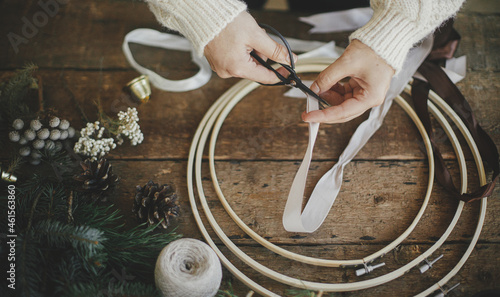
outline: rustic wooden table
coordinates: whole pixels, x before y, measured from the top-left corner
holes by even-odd
[[[281,226],[281,217],[289,187],[302,158],[307,142],[307,125],[299,119],[305,104],[304,100],[283,98],[284,88],[261,87],[238,104],[224,124],[216,149],[216,164],[220,184],[234,209],[253,230],[273,243],[293,251],[312,256],[333,259],[357,259],[380,249],[406,229],[420,208],[427,184],[428,166],[417,129],[400,107],[394,105],[381,128],[346,168],[343,187],[326,221],[318,231],[311,234],[287,233]],[[165,92],[155,89],[149,103],[140,105],[130,100],[120,89],[138,74],[128,64],[120,48],[125,34],[136,28],[161,28],[145,4],[137,1],[58,1],[58,6],[46,19],[38,1],[0,0],[0,78],[5,78],[29,61],[37,64],[44,83],[44,97],[48,106],[54,107],[77,128],[84,124],[71,98],[70,90],[89,116],[95,115],[94,101],[100,97],[106,112],[113,114],[130,106],[137,106],[145,141],[137,147],[121,146],[109,156],[121,181],[113,202],[130,215],[127,224],[136,224],[130,211],[136,185],[142,185],[149,181],[174,183],[180,196],[182,215],[176,222],[177,231],[186,237],[201,238],[189,205],[186,184],[186,169],[189,145],[199,122],[212,103],[239,80],[213,77],[208,84],[194,91],[179,93]],[[498,145],[500,141],[500,102],[497,97],[500,92],[500,15],[463,11],[458,14],[455,27],[463,36],[457,55],[468,55],[468,76],[457,85],[468,99],[480,123]],[[445,256],[423,275],[416,269],[390,283],[367,290],[338,294],[344,296],[409,296],[420,292],[438,281],[456,264],[470,242],[478,218],[479,202],[467,204],[457,226],[447,241],[432,257]],[[462,283],[450,296],[471,296],[480,291],[500,287],[500,221],[497,217],[500,207],[498,186],[489,200],[486,220],[478,244],[464,267],[448,284]],[[227,235],[253,258],[276,270],[301,279],[328,282],[352,282],[372,276],[357,278],[352,269],[320,268],[287,260],[259,246],[234,224],[221,207],[212,189],[209,173],[207,169],[203,172],[210,206]],[[385,257],[386,266],[372,275],[381,275],[398,268],[422,253],[440,237],[453,216],[458,202],[436,185],[428,209],[413,233],[397,248]],[[308,194],[319,178],[336,160],[365,115],[346,124],[321,126],[307,189]],[[173,79],[189,77],[198,70],[187,53],[158,50],[132,45],[138,61]],[[297,17],[305,13],[253,12],[258,21],[270,24],[289,37],[324,41],[335,40],[339,46],[346,46],[348,33],[308,35],[309,26],[298,21]],[[290,288],[261,276],[228,253],[234,264],[256,281],[280,295]],[[447,138],[438,138],[445,157],[457,181],[458,175],[455,155]],[[238,296],[244,296],[248,290],[225,270],[223,288],[231,281]],[[471,176],[472,186],[478,185],[471,154],[467,151]],[[22,36],[22,42],[12,44],[8,34]],[[228,250],[216,239],[224,252]],[[35,25],[28,29],[27,21]],[[314,73],[304,77],[314,79]]]

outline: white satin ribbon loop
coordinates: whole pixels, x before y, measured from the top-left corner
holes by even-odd
[[[285,229],[290,232],[312,232],[304,228],[304,222],[302,221],[301,212],[303,198],[306,184],[307,176],[311,161],[314,147],[319,128],[319,123],[309,123],[309,141],[304,158],[297,172],[291,187],[283,216],[283,224]],[[319,109],[319,104],[317,100],[312,98],[307,94],[307,110],[308,112]]]
[[[283,224],[286,231],[293,232],[313,232],[319,228],[326,218],[340,190],[342,184],[344,167],[352,160],[382,124],[384,119],[392,104],[394,98],[403,91],[404,87],[431,50],[433,40],[430,36],[419,46],[411,50],[400,73],[393,78],[385,99],[382,105],[372,108],[369,117],[356,129],[347,146],[339,158],[338,162],[326,173],[322,177],[316,185],[302,213],[301,212],[305,186],[313,149],[319,127],[319,123],[309,123],[309,142],[304,159],[293,181],[283,215]],[[307,97],[308,109],[311,101],[317,101]]]
[[[195,54],[189,41],[185,38],[170,34],[161,32],[151,29],[141,28],[129,32],[125,37],[122,47],[125,56],[132,67],[142,74],[148,75],[151,82],[156,88],[166,91],[179,92],[194,90],[206,84],[211,79],[212,71],[208,62],[204,57],[200,58]],[[153,71],[142,66],[136,62],[130,50],[129,43],[131,42],[143,45],[167,49],[185,51],[191,51],[192,61],[200,67],[200,69],[197,74],[189,78],[180,80],[170,80],[165,78]]]

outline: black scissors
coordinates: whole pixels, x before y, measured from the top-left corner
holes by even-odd
[[[306,94],[307,94],[319,101],[320,110],[330,106],[325,100],[320,97],[304,84],[299,77],[294,69],[295,68],[295,64],[293,60],[292,51],[290,46],[286,39],[274,28],[266,24],[259,24],[260,27],[267,29],[271,31],[279,37],[282,41],[288,52],[290,59],[290,65],[278,63],[290,73],[288,77],[285,77],[277,71],[266,61],[265,61],[254,51],[251,52],[251,56],[268,69],[274,72],[277,77],[282,81],[274,84],[261,84],[263,85],[270,86],[285,85],[294,87],[299,89]]]

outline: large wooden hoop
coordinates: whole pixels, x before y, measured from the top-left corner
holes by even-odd
[[[469,147],[472,152],[477,169],[480,185],[482,186],[487,183],[485,171],[480,153],[472,136],[463,122],[453,109],[440,97],[433,91],[431,90],[429,94],[429,99],[441,108],[452,120],[466,140]],[[487,204],[487,197],[481,199],[480,211],[477,225],[472,239],[467,249],[460,260],[452,270],[438,282],[414,297],[424,297],[441,288],[454,276],[458,273],[470,256],[478,240],[483,227],[486,214]],[[462,180],[462,185],[461,190],[463,194],[467,191],[467,182]],[[447,123],[445,118],[438,118],[439,123],[442,125],[443,120]],[[437,108],[429,102],[429,108],[438,110]],[[459,204],[463,207],[464,202],[460,200]],[[451,138],[446,129],[445,130],[450,140]],[[453,146],[455,146],[455,142],[453,141]]]
[[[228,104],[232,96],[238,95],[236,91],[240,87],[244,89],[245,85],[240,82],[222,96],[209,110],[202,121],[197,131],[193,142],[191,146],[190,155],[188,162],[188,190],[191,204],[193,209],[193,213],[203,235],[207,241],[216,251],[226,267],[241,280],[256,292],[268,296],[276,296],[276,295],[248,278],[229,262],[216,246],[210,237],[199,215],[194,197],[192,178],[193,170],[193,158],[195,154],[199,156],[199,160],[201,160],[203,148],[206,143],[201,144],[199,141],[203,130],[207,128],[207,123],[211,121],[213,125],[213,119],[211,120],[213,113],[217,110],[221,111],[225,104]],[[423,260],[428,256],[444,242],[456,223],[463,207],[462,202],[458,207],[454,218],[448,229],[438,241],[423,254],[415,259],[411,262],[395,271],[380,277],[374,279],[356,283],[340,284],[320,284],[312,282],[303,283],[305,281],[300,281],[299,287],[318,290],[329,291],[336,291],[355,290],[369,287],[389,281],[387,279],[403,270],[407,271]],[[249,264],[255,264],[250,261],[255,261],[246,255],[242,256],[237,253],[243,253],[226,237],[230,248],[238,257],[249,258],[250,262]],[[210,217],[212,218],[215,224],[212,226],[220,238],[223,239],[224,235],[222,231],[213,218],[209,209],[207,215],[210,223]],[[264,266],[264,270],[269,270],[263,274],[267,275],[270,270],[271,274],[267,276],[278,276],[278,282],[281,274],[275,272]],[[376,280],[381,280],[381,282],[373,285],[365,286],[368,281],[372,283]],[[481,213],[481,217],[485,211],[485,199],[483,199]],[[397,103],[405,105],[405,102],[401,98],[397,98]],[[200,177],[200,181],[197,180],[197,185],[200,193],[201,181],[201,175]],[[468,251],[471,251],[475,244],[475,242],[471,242]],[[285,283],[289,283],[291,278],[284,276]],[[197,168],[201,169],[201,162],[197,162]],[[478,230],[477,229],[474,237],[477,241],[478,234]],[[462,164],[463,160],[459,157],[460,164],[462,169]],[[481,218],[477,225],[482,225]],[[260,271],[259,263],[257,263],[258,271]],[[309,287],[309,284],[314,284],[314,287]],[[289,284],[296,285],[293,281]],[[459,270],[461,266],[459,262],[458,267]],[[459,147],[459,145],[455,147],[454,143],[455,150]],[[254,265],[249,265],[251,266],[255,268]],[[412,109],[408,106],[406,107],[410,109]],[[478,158],[475,157],[477,162]],[[235,250],[231,249],[232,246]]]
[[[419,211],[414,219],[407,229],[391,243],[378,251],[361,259],[347,260],[333,260],[310,257],[292,252],[273,244],[258,234],[246,225],[239,217],[232,208],[225,197],[219,184],[215,168],[215,160],[214,156],[217,139],[221,128],[225,120],[234,107],[240,100],[231,100],[218,115],[217,120],[211,129],[211,137],[209,147],[209,159],[210,171],[214,187],[218,197],[221,203],[234,222],[247,234],[260,244],[272,251],[284,257],[304,263],[320,266],[333,267],[340,267],[362,265],[365,263],[369,263],[391,251],[407,238],[414,229],[423,215],[430,199],[434,180],[434,162],[431,161],[432,155],[432,148],[428,137],[423,126],[416,115],[409,114],[412,119],[416,124],[423,138],[429,160],[429,171],[428,184],[424,200]],[[329,65],[324,64],[322,65],[310,64],[302,65],[298,64],[296,70],[298,72],[316,72],[321,71]],[[241,99],[260,85],[255,84],[247,93],[242,94]],[[413,110],[404,110],[407,112],[413,112]],[[308,63],[305,58],[303,63]],[[329,64],[333,61],[329,59]]]

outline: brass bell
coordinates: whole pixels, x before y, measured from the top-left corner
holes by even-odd
[[[148,76],[144,75],[140,75],[142,76],[136,78],[128,83],[126,87],[134,98],[142,103],[146,103],[149,99],[151,94],[151,89]]]
[[[1,179],[7,182],[15,182],[17,181],[17,177],[14,175],[10,173],[6,172],[0,167],[1,177]]]

